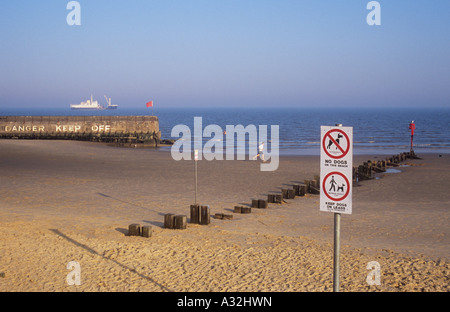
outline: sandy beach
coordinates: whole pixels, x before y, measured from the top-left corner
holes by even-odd
[[[0,292],[105,291],[109,292],[160,291],[188,292],[211,291],[332,292],[333,272],[333,214],[319,211],[319,194],[287,200],[284,204],[269,204],[268,209],[253,209],[251,214],[234,214],[234,205],[250,205],[252,199],[266,199],[268,193],[274,193],[319,174],[319,156],[281,157],[278,171],[261,172],[259,161],[200,161],[198,165],[198,197],[200,204],[210,206],[212,215],[219,213],[233,214],[233,220],[212,219],[209,225],[188,224],[185,230],[163,229],[164,214],[171,213],[189,215],[189,206],[194,203],[194,167],[192,161],[174,161],[167,150],[120,148],[92,142],[54,141],[0,140]],[[341,291],[352,292],[357,291],[410,292],[433,291],[446,292],[450,290],[449,254],[450,180],[450,154],[420,154],[421,159],[406,161],[398,173],[379,173],[376,179],[361,182],[353,188],[353,214],[341,216]],[[153,233],[151,238],[127,236],[130,223],[152,226]],[[370,286],[366,281],[369,270],[366,265],[373,260],[380,264],[381,284]],[[70,261],[79,262],[81,270],[81,285],[69,285],[65,278],[72,271],[66,267]],[[386,155],[354,156],[354,166],[368,160],[384,159]]]

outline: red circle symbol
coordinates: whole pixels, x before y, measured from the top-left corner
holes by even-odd
[[[343,131],[339,129],[332,129],[325,134],[323,138],[322,147],[324,151],[330,158],[337,159],[344,158],[342,157],[346,156],[350,148],[350,141],[348,135]],[[346,145],[346,149],[344,150],[340,145],[330,134],[334,132],[337,132],[343,135],[347,143]],[[333,155],[328,152],[328,147],[330,146],[326,146],[325,141],[326,143],[326,138],[330,138],[330,142],[334,143],[335,147],[343,154],[339,155]]]
[[[323,180],[322,187],[322,189],[324,193],[330,200],[335,201],[341,201],[345,199],[348,196],[350,189],[349,181],[345,175],[339,172],[332,172],[328,174],[327,174]],[[346,184],[346,190],[344,195],[340,197],[332,197],[328,192],[326,188],[326,183],[328,179],[331,175],[336,175],[341,176],[344,180]]]

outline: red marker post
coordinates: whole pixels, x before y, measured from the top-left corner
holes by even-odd
[[[411,130],[411,146],[410,151],[413,152],[413,141],[414,131],[416,127],[414,123],[414,121],[413,119],[409,125],[409,129]]]

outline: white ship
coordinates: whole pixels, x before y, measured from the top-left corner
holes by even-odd
[[[98,101],[94,101],[93,98],[93,96],[91,94],[91,98],[89,101],[89,98],[86,102],[82,102],[79,104],[71,104],[70,107],[72,109],[95,109],[99,110],[104,109],[117,109],[118,105],[111,105],[111,98],[108,99],[105,95],[105,99],[107,100],[108,106],[106,107],[103,106],[98,103]]]

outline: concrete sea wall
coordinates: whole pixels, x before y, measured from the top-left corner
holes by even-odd
[[[158,145],[160,141],[161,135],[159,129],[159,124],[158,117],[154,116],[0,116],[0,138],[7,139],[63,139],[82,140],[126,144],[134,144],[138,143]]]

